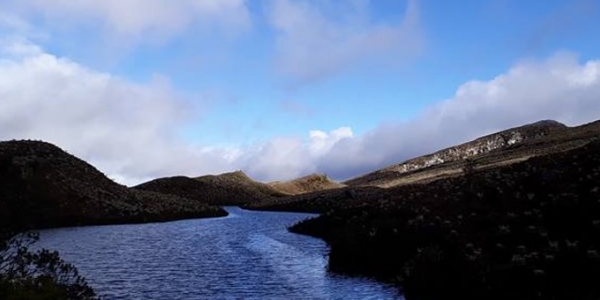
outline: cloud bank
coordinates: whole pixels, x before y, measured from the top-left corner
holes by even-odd
[[[132,184],[157,177],[179,175],[195,176],[241,169],[260,180],[279,180],[293,178],[313,172],[321,172],[338,179],[344,179],[502,129],[544,119],[554,119],[573,126],[600,118],[600,60],[580,61],[572,54],[558,54],[544,61],[524,61],[516,64],[505,73],[486,81],[473,80],[461,85],[453,96],[430,107],[410,121],[384,123],[362,135],[355,135],[348,126],[329,131],[313,130],[306,136],[277,137],[254,145],[224,148],[190,144],[177,134],[194,116],[188,102],[176,92],[165,78],[157,77],[147,82],[137,83],[88,68],[65,58],[55,56],[24,40],[0,40],[0,140],[29,138],[49,141],[90,162],[121,183]]]
[[[179,144],[176,137],[176,130],[189,115],[187,102],[179,97],[164,78],[155,78],[151,82],[136,84],[108,74],[95,71],[68,60],[44,52],[35,45],[20,41],[4,41],[0,46],[0,139],[41,139],[57,144],[72,153],[88,160],[116,178],[129,183],[134,178],[143,178],[161,175],[171,169],[177,172],[185,172],[189,159],[196,162],[189,167],[199,170],[224,170],[224,165],[219,169],[219,160],[213,159],[210,152],[203,154],[206,159],[211,159],[210,166],[204,160],[198,160],[195,152]]]
[[[600,119],[600,60],[580,62],[574,54],[560,53],[544,61],[524,61],[515,65],[505,73],[487,81],[474,80],[462,84],[452,97],[429,107],[411,121],[384,123],[362,135],[356,137],[349,128],[341,128],[328,133],[317,131],[310,133],[309,138],[281,139],[268,143],[256,151],[246,154],[256,160],[242,160],[240,164],[261,178],[293,177],[312,172],[321,172],[338,179],[347,179],[370,171],[473,139],[483,135],[545,119],[553,119],[573,126]]]
[[[580,63],[574,54],[562,53],[540,62],[534,61],[518,63],[505,73],[487,81],[472,80],[460,86],[453,97],[428,108],[419,116],[407,122],[383,124],[362,136],[351,139],[340,140],[319,163],[319,169],[326,170],[336,178],[346,178],[378,168],[473,139],[486,134],[544,119],[553,119],[571,125],[577,125],[595,120],[600,118],[600,60],[592,60]]]

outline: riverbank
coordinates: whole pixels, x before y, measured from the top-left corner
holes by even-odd
[[[344,205],[339,202],[317,218],[301,222],[291,227],[290,231],[323,238],[331,247],[329,258],[329,269],[343,273],[367,275],[398,282],[403,288],[408,299],[599,299],[600,287],[596,284],[600,274],[600,141],[595,141],[573,150],[532,158],[523,162],[488,170],[470,170],[466,176],[439,180],[423,185],[407,185],[349,198]]]

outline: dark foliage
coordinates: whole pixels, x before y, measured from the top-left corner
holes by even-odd
[[[297,224],[290,230],[324,238],[331,244],[329,267],[334,271],[367,275],[398,282],[403,287],[407,299],[600,299],[600,147],[600,140],[574,150],[533,158],[521,163],[488,170],[470,169],[467,176],[439,180],[425,185],[403,186],[380,192],[378,196],[344,208],[340,207],[317,218]]]
[[[28,249],[38,239],[38,235],[34,233],[25,233],[13,235],[5,230],[0,237],[0,299],[9,300],[64,299],[98,299],[93,290],[87,283],[85,279],[79,275],[77,269],[72,265],[68,264],[61,259],[57,252],[44,249],[33,252]]]
[[[0,141],[0,226],[17,225],[32,226],[37,228],[47,227],[166,221],[178,219],[223,216],[228,214],[222,209],[184,198],[152,192],[130,189],[112,181],[94,167],[51,144],[37,141]],[[21,224],[14,224],[7,221],[10,219]]]
[[[134,190],[154,192],[186,198],[194,200],[198,202],[213,205],[243,205],[257,202],[264,199],[281,197],[285,195],[267,185],[253,180],[241,171],[226,173],[219,175],[210,175],[194,178],[179,176],[155,179],[132,188]]]

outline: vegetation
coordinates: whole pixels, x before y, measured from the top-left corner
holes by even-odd
[[[6,229],[0,235],[0,299],[8,300],[65,299],[98,299],[93,290],[87,283],[85,279],[79,275],[77,269],[72,265],[68,264],[61,259],[57,252],[44,249],[32,252],[28,248],[38,239],[38,235],[33,233],[10,234]]]
[[[330,244],[329,267],[332,271],[372,276],[399,283],[409,299],[600,299],[600,199],[600,121],[573,128],[550,122],[537,123],[499,136],[492,136],[437,153],[440,159],[416,159],[414,166],[401,172],[394,166],[346,183],[351,186],[332,186],[326,176],[308,177],[294,184],[293,189],[311,189],[315,186],[330,186],[328,190],[316,190],[296,195],[285,195],[269,186],[253,181],[241,172],[195,178],[177,177],[158,179],[131,189],[116,184],[90,165],[48,143],[27,141],[0,142],[0,228],[10,228],[158,221],[186,218],[226,215],[224,210],[206,204],[241,204],[253,209],[316,212],[323,215],[291,226],[291,231],[323,238]],[[0,299],[94,299],[94,293],[73,267],[60,260],[57,253],[47,251],[29,252],[28,247],[36,239],[35,235],[14,235],[15,230],[7,230],[0,237]]]
[[[45,227],[163,221],[188,218],[223,216],[227,214],[223,209],[211,206],[190,199],[150,192],[131,189],[113,182],[91,165],[63,151],[59,148],[49,143],[34,141],[8,141],[0,143],[0,226],[5,225],[6,220],[13,217],[24,225],[40,228]]]
[[[403,288],[408,299],[600,299],[600,287],[596,284],[600,276],[600,141],[596,140],[578,149],[533,158],[521,163],[485,170],[469,169],[469,176],[442,179],[425,185],[411,185],[392,188],[356,201],[347,201],[347,207],[338,206],[318,218],[302,222],[292,227],[291,231],[325,238],[331,246],[329,268],[334,271],[367,275],[398,282]]]
[[[478,168],[492,168],[524,160],[530,157],[563,151],[580,147],[600,133],[600,121],[590,123],[575,127],[569,127],[554,121],[541,121],[534,123],[502,131],[476,139],[472,141],[425,155],[369,173],[347,181],[343,183],[352,186],[367,186],[390,187],[404,184],[421,183],[425,184],[440,179],[459,175],[464,167],[464,159],[476,159]]]
[[[270,183],[268,185],[282,193],[290,195],[295,195],[324,190],[333,189],[344,187],[344,185],[336,182],[327,177],[327,175],[323,174],[311,174],[303,177],[288,181],[278,181]]]
[[[133,189],[141,191],[150,191],[194,200],[198,202],[213,205],[242,205],[257,202],[264,199],[282,197],[284,194],[263,183],[258,182],[253,180],[240,170],[236,172],[226,173],[219,175],[208,175],[195,178],[180,176],[156,179],[136,186]]]

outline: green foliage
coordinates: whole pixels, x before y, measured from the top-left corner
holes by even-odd
[[[25,233],[12,236],[6,233],[0,236],[0,299],[10,300],[31,299],[98,299],[93,290],[87,283],[74,266],[63,261],[59,256],[58,252],[44,249],[33,252],[29,250],[30,246],[38,240],[38,235],[34,233]]]
[[[379,191],[371,196],[363,193],[364,201],[342,202],[330,212],[295,225],[289,230],[323,238],[330,244],[329,267],[332,271],[372,276],[398,281],[407,299],[522,299],[583,300],[600,299],[600,253],[600,142],[594,142],[578,149],[546,156],[535,157],[523,162],[488,170],[466,171],[466,175],[440,180],[424,185],[408,185]]]

